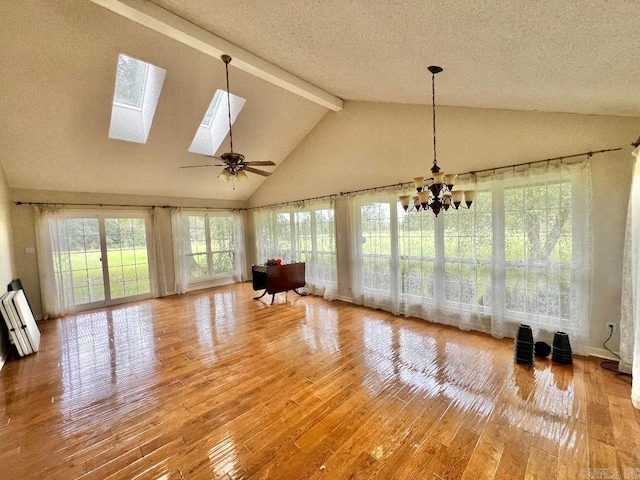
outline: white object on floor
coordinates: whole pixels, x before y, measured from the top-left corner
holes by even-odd
[[[0,299],[0,302],[2,310],[2,314],[9,329],[10,333],[10,337],[17,349],[19,355],[24,356],[32,353],[25,336],[23,334],[21,323],[18,319],[18,315],[11,300],[15,295],[16,291],[6,292]]]
[[[0,313],[4,319],[9,331],[10,342],[14,344],[20,357],[34,353],[39,350],[40,340],[40,333],[32,313],[25,296],[23,290],[9,291],[0,297]]]
[[[17,290],[15,295],[11,299],[20,320],[22,329],[25,336],[33,353],[38,352],[40,343],[40,333],[34,317],[30,308],[23,290]]]

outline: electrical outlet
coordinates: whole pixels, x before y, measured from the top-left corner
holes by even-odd
[[[607,325],[607,333],[610,333],[615,334],[616,332],[616,324],[612,322],[608,322]]]

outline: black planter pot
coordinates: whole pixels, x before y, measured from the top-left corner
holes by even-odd
[[[534,347],[532,330],[530,326],[521,324],[518,330],[514,343],[514,362],[521,365],[531,366],[533,365],[534,357]]]
[[[516,336],[516,340],[521,341],[527,342],[533,344],[533,335],[531,327],[527,325],[523,324],[522,323],[519,327],[518,332]]]
[[[552,361],[559,364],[566,365],[572,365],[572,352],[569,337],[567,333],[563,332],[556,332],[554,336],[552,351]]]

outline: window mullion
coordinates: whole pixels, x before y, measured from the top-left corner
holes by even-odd
[[[104,215],[101,214],[97,216],[99,224],[100,245],[101,253],[102,266],[103,270],[104,294],[105,301],[111,301],[111,288],[109,270],[108,251],[107,247],[106,234],[105,220]]]
[[[211,248],[210,225],[210,219],[208,214],[204,215],[205,221],[205,232],[206,248],[207,270],[209,277],[213,276],[213,264],[211,256],[212,256]]]
[[[296,233],[296,226],[295,224],[296,220],[296,216],[294,212],[289,212],[290,220],[290,248],[291,262],[295,262],[299,261],[298,257],[298,253]]]
[[[316,217],[316,210],[310,210],[310,226],[311,246],[311,250],[312,278],[317,279],[318,272],[317,269],[318,262],[317,249],[317,241],[316,234],[317,236]]]
[[[588,319],[589,312],[588,302],[579,301],[585,298],[585,292],[591,291],[590,276],[584,274],[584,266],[589,264],[590,249],[585,244],[584,232],[589,232],[589,225],[585,223],[584,208],[588,208],[584,201],[583,186],[581,175],[572,174],[570,182],[571,194],[571,219],[572,223],[571,260],[569,264],[572,282],[578,288],[572,288],[570,295],[570,311],[569,315],[572,323],[569,327],[575,329],[581,328]]]
[[[398,221],[397,214],[398,208],[396,202],[392,201],[390,203],[390,245],[391,249],[390,268],[390,290],[394,312],[391,313],[397,313],[398,303],[399,305],[400,288],[401,282],[399,281],[400,271],[399,267],[400,263],[399,258],[399,249],[398,238],[399,234],[398,229]]]
[[[434,220],[434,243],[435,247],[434,270],[434,298],[436,306],[443,307],[445,303],[445,284],[446,278],[445,271],[444,248],[444,212]],[[422,212],[423,216],[425,214],[434,214],[431,212]]]
[[[506,305],[506,285],[505,222],[504,185],[499,185],[492,188],[492,266],[491,281],[492,301],[491,305],[492,327],[492,334],[499,337],[504,336],[503,325],[503,321]]]

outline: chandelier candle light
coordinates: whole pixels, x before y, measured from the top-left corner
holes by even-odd
[[[466,208],[470,208],[475,197],[475,190],[453,190],[458,175],[441,172],[437,163],[436,148],[435,74],[444,71],[440,66],[431,66],[427,68],[432,73],[432,103],[433,125],[433,165],[431,169],[432,177],[414,176],[413,180],[417,192],[417,196],[403,195],[399,197],[404,210],[409,211],[411,202],[416,211],[431,209],[436,216],[440,213],[441,209],[448,210],[451,205],[456,209],[465,204]]]

